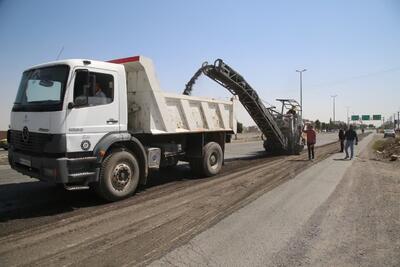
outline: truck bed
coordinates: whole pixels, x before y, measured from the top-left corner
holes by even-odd
[[[236,133],[236,119],[234,115],[235,97],[230,101],[226,101],[168,93],[161,91],[154,69],[153,65],[150,59],[141,56],[112,61],[112,63],[116,63],[123,64],[126,71],[128,103],[128,130],[135,133],[163,134],[220,131]]]

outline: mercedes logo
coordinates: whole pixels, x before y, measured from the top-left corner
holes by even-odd
[[[90,141],[86,140],[84,140],[81,142],[81,146],[82,150],[86,150],[85,151],[89,149],[91,145]]]
[[[22,139],[26,144],[29,140],[29,131],[27,127],[26,126],[23,128],[22,135]]]

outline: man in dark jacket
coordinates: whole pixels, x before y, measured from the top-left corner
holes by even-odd
[[[354,144],[357,145],[358,143],[358,138],[357,134],[354,130],[352,125],[351,124],[349,128],[345,133],[345,151],[346,155],[345,159],[349,158],[348,149],[349,147],[351,152],[350,157],[350,161],[353,157],[354,151]]]
[[[339,131],[338,138],[339,136],[340,146],[340,152],[344,152],[344,148],[345,134],[344,130],[341,128]]]

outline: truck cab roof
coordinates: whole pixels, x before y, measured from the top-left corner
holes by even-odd
[[[63,64],[71,66],[83,66],[81,67],[89,66],[102,69],[108,69],[121,70],[124,68],[123,65],[127,65],[133,61],[124,62],[120,62],[117,60],[106,61],[102,61],[87,59],[65,59],[63,60],[58,60],[40,64],[29,67],[27,70],[39,68],[48,67],[56,65],[63,65]],[[126,64],[121,64],[124,63]]]

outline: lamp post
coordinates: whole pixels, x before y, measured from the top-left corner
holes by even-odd
[[[400,130],[400,111],[397,111],[397,130]]]
[[[349,126],[349,120],[350,122],[349,113],[349,108],[351,107],[347,106],[346,105],[347,115],[347,126]]]
[[[307,69],[302,69],[304,70],[296,70],[296,73],[297,71],[300,75],[300,99],[301,113],[301,117],[303,113],[302,95],[302,76],[303,72],[307,71]]]
[[[334,125],[336,120],[335,119],[335,99],[337,96],[338,95],[333,95],[331,96],[333,100],[333,121]]]

